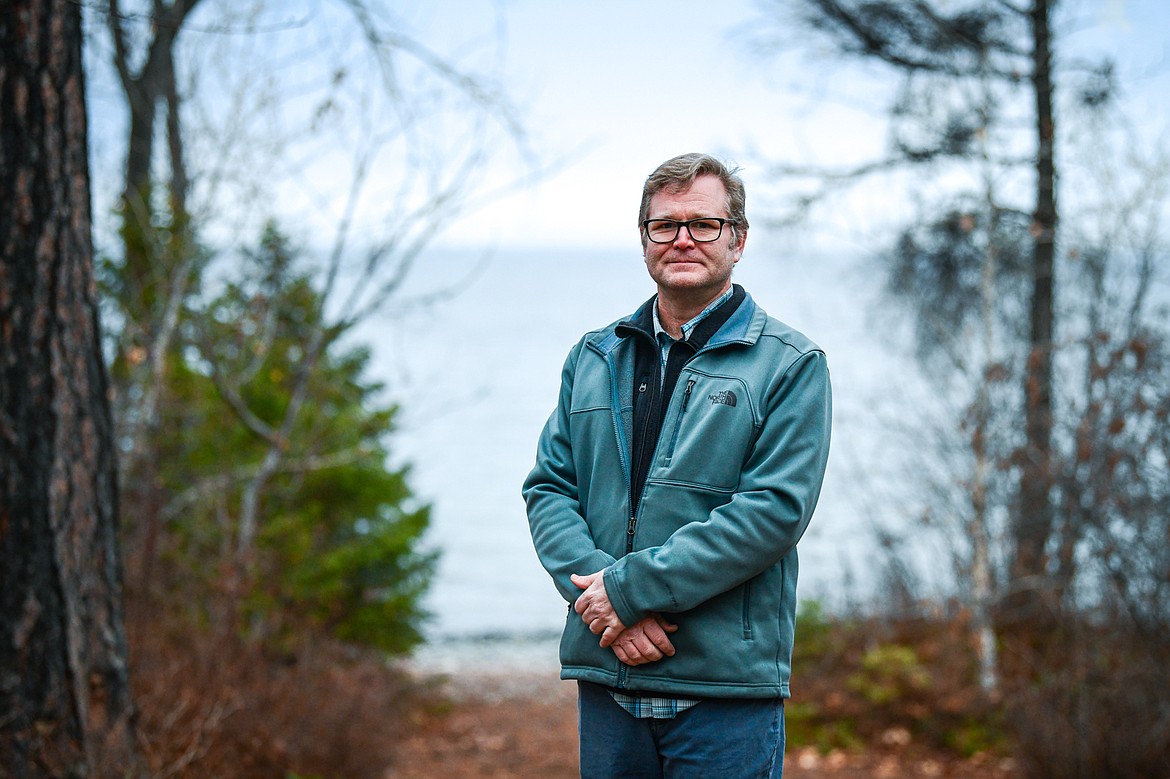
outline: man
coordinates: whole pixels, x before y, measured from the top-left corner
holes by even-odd
[[[788,697],[797,574],[797,545],[817,502],[827,458],[831,415],[829,380],[824,353],[804,336],[768,316],[730,276],[744,249],[748,226],[743,183],[716,158],[690,153],[664,162],[645,182],[639,220],[645,263],[658,292],[631,317],[585,335],[568,355],[563,371],[558,405],[540,437],[536,463],[523,488],[535,550],[563,597],[572,605],[561,642],[562,678],[578,680],[581,771],[582,777],[780,777],[784,757],[783,699]]]

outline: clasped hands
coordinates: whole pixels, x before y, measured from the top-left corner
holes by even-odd
[[[678,627],[658,614],[649,615],[629,628],[623,624],[616,614],[606,592],[603,579],[603,570],[589,575],[571,575],[571,581],[584,591],[575,602],[574,608],[592,633],[601,635],[600,647],[611,647],[618,659],[628,665],[639,665],[657,661],[666,656],[674,656],[675,650],[667,634],[677,631]]]

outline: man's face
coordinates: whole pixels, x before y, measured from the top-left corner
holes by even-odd
[[[658,286],[660,294],[677,294],[692,298],[714,299],[729,286],[733,267],[740,260],[747,231],[740,229],[737,238],[730,225],[724,225],[722,235],[714,242],[695,242],[685,228],[680,228],[674,242],[662,244],[650,242],[643,233],[644,255],[649,273]],[[704,217],[731,217],[726,208],[727,194],[724,186],[717,176],[705,175],[697,178],[689,189],[681,190],[664,189],[651,197],[646,219],[667,219],[683,221]]]

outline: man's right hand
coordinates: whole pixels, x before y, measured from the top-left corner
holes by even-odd
[[[611,646],[618,659],[626,665],[635,666],[650,663],[675,654],[675,650],[667,634],[678,630],[678,626],[669,622],[660,615],[655,614],[643,619],[620,633]]]

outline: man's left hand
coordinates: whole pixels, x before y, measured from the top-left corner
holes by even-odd
[[[600,647],[609,647],[626,628],[616,614],[606,592],[603,579],[603,570],[583,576],[575,574],[571,575],[572,582],[584,591],[575,602],[574,609],[581,617],[592,633],[601,635]]]
[[[667,634],[677,632],[678,626],[670,622],[660,615],[654,614],[643,619],[620,634],[613,644],[612,649],[620,661],[627,665],[635,666],[657,661],[667,656],[674,656],[675,649]]]

